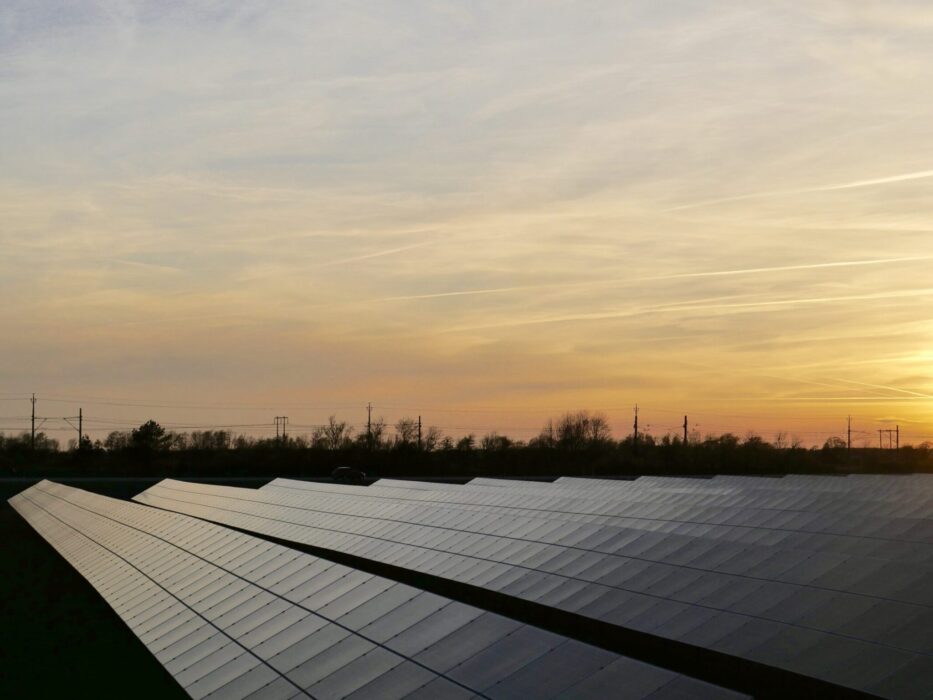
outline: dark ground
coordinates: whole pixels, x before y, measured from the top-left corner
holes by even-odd
[[[0,551],[0,613],[3,641],[0,645],[0,698],[76,697],[81,698],[188,698],[186,694],[93,588],[3,500],[0,510],[0,534],[3,538],[3,547]]]

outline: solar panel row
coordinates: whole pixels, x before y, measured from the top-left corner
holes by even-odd
[[[11,504],[92,584],[192,697],[231,698],[421,698],[628,697],[632,698],[735,697],[723,689],[426,592],[191,517],[116,500],[45,481],[11,499]]]
[[[449,494],[420,494],[428,489],[420,487],[404,495],[405,499],[447,503],[463,507],[496,505],[573,520],[630,526],[637,529],[710,533],[719,538],[753,543],[763,538],[784,541],[797,548],[834,551],[842,548],[854,554],[913,562],[933,562],[933,531],[931,527],[933,492],[922,487],[923,481],[915,477],[896,481],[897,491],[885,497],[894,501],[893,517],[865,519],[864,513],[870,507],[848,495],[841,500],[848,504],[849,512],[832,514],[823,502],[806,508],[810,493],[806,487],[794,490],[783,505],[755,508],[741,506],[753,488],[720,488],[705,486],[710,480],[674,480],[694,483],[675,488],[643,486],[643,478],[633,482],[605,481],[598,487],[565,486],[561,480],[552,485],[543,483],[480,479],[460,487],[443,487]],[[405,482],[382,480],[372,486],[373,495],[400,496]],[[262,490],[286,487],[318,489],[321,485],[277,479]],[[719,496],[728,489],[725,506],[709,494]],[[864,532],[871,526],[883,529],[880,533]],[[881,488],[870,490],[880,500]],[[499,486],[488,486],[491,481],[500,481]]]
[[[799,489],[782,489],[799,495],[800,510],[708,505],[701,490],[711,486],[679,479],[659,498],[651,482],[613,482],[609,484],[477,484],[431,490],[394,484],[354,487],[277,480],[260,491],[164,481],[136,497],[142,502],[277,537],[466,583],[611,624],[888,697],[925,697],[933,680],[933,619],[929,559],[912,553],[930,553],[933,531],[920,506],[913,516],[893,514],[861,517],[807,510],[805,479]],[[888,484],[877,492],[912,505],[917,500],[914,488]],[[725,481],[712,487],[712,497],[721,498],[723,489],[762,488]],[[868,486],[859,495],[868,499]]]
[[[716,571],[769,582],[776,580],[787,583],[925,606],[933,605],[933,593],[928,585],[933,569],[921,556],[907,558],[896,566],[889,561],[893,552],[903,552],[897,545],[903,542],[887,543],[876,553],[879,544],[869,538],[848,536],[789,538],[782,533],[771,538],[766,527],[747,528],[733,525],[725,527],[745,533],[745,540],[724,542],[721,530],[711,532],[705,528],[672,530],[627,523],[609,527],[600,522],[599,526],[577,530],[575,535],[592,532],[593,536],[560,542],[559,530],[551,534],[544,527],[523,538],[553,544],[569,544],[574,547],[629,557],[634,560],[671,564],[702,571]],[[533,513],[532,522],[551,521],[591,523],[589,519],[557,511],[530,511],[524,507],[515,508],[503,500],[500,489],[497,506],[483,507],[482,512],[496,514]],[[262,490],[287,488],[304,493],[333,493],[327,485],[277,480]],[[476,511],[474,503],[461,496],[456,503],[445,493],[435,494],[433,501],[426,501],[418,491],[417,502],[449,506],[461,511]],[[909,547],[912,552],[933,553],[932,539]],[[609,536],[621,533],[634,537],[632,541],[621,544]],[[365,490],[367,497],[376,498],[380,493],[378,485]],[[419,514],[429,513],[424,507],[418,507]],[[472,526],[457,528],[472,532]],[[480,524],[476,531],[488,531]],[[874,555],[865,554],[866,546]],[[400,501],[394,494],[390,499]]]

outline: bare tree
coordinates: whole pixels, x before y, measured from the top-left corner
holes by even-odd
[[[495,432],[490,432],[482,438],[481,445],[482,449],[486,451],[503,450],[507,449],[511,446],[512,442],[508,437],[499,435]]]
[[[396,445],[407,445],[416,442],[418,433],[418,425],[417,421],[409,417],[401,418],[395,425],[396,439]]]
[[[194,436],[199,434],[196,432],[189,437],[188,433],[181,432],[169,431],[167,434],[167,445],[168,449],[178,451],[187,449],[189,446],[194,447]],[[200,448],[203,449],[212,449],[212,446]]]
[[[344,448],[350,444],[352,432],[352,428],[344,421],[337,421],[334,415],[330,415],[327,424],[319,428],[315,432],[315,436],[319,437],[324,447],[330,450],[336,450]]]
[[[437,426],[429,426],[424,436],[423,443],[424,449],[427,451],[433,451],[439,447],[444,437],[442,431]]]
[[[567,413],[558,420],[556,427],[552,427],[550,421],[545,429],[553,429],[553,439],[562,447],[572,449],[578,449],[591,444],[605,442],[611,439],[611,431],[606,417],[601,414],[591,414],[587,411],[579,411],[575,413]]]
[[[232,436],[228,431],[220,430],[193,431],[188,440],[188,444],[191,449],[202,450],[225,450],[230,448],[232,441]],[[178,447],[173,447],[173,449],[184,449],[183,441],[179,440]]]
[[[368,431],[364,431],[357,434],[355,441],[358,446],[365,447],[371,449],[379,449],[385,446],[386,439],[385,435],[386,431],[386,424],[384,419],[381,417],[370,422]]]
[[[847,442],[843,438],[836,436],[832,436],[826,440],[823,446],[823,450],[841,450],[847,448]]]

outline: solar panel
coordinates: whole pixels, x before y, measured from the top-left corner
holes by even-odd
[[[12,498],[11,503],[100,593],[186,691],[194,698],[418,698],[600,697],[599,688],[612,687],[631,698],[673,698],[685,692],[714,697],[739,697],[729,691],[400,583],[328,561],[198,519],[109,498],[45,481]]]
[[[883,696],[895,688],[926,692],[933,684],[933,597],[929,564],[912,562],[903,550],[898,561],[864,555],[882,542],[887,548],[903,542],[927,552],[933,541],[922,539],[925,525],[921,521],[874,536],[806,531],[810,519],[794,522],[795,512],[776,512],[763,522],[754,508],[744,511],[748,525],[736,514],[712,527],[702,505],[692,506],[691,528],[676,527],[671,532],[655,526],[667,517],[684,518],[684,507],[638,501],[637,508],[651,508],[650,527],[624,513],[630,504],[605,495],[595,500],[580,497],[557,485],[554,495],[542,495],[540,486],[430,491],[418,489],[400,495],[398,488],[349,487],[276,480],[267,489],[253,490],[165,481],[140,494],[136,500],[307,544],[462,582],[639,632],[694,645]],[[736,541],[720,536],[724,528],[742,530],[746,536]],[[814,538],[820,540],[808,548],[795,545]],[[768,538],[774,531],[797,538]]]
[[[364,491],[368,498],[383,496],[411,502],[442,503],[456,508],[492,512],[512,512],[533,517],[612,525],[641,532],[654,530],[750,545],[765,542],[796,550],[842,552],[850,555],[913,563],[933,563],[933,532],[930,518],[921,513],[911,517],[877,517],[872,520],[883,530],[873,534],[855,531],[861,521],[858,515],[837,513],[829,517],[818,509],[808,512],[799,502],[806,494],[799,495],[791,507],[748,509],[713,507],[705,503],[670,502],[659,503],[643,486],[635,489],[634,482],[618,482],[612,484],[634,484],[616,491],[606,488],[599,489],[601,498],[578,490],[533,482],[531,487],[499,487],[493,491],[483,486],[460,487],[460,491],[445,488],[443,492],[429,492],[421,487],[403,494],[396,485],[386,489],[378,482]],[[358,487],[351,487],[277,479],[259,490],[301,489],[318,492],[359,493]],[[902,483],[905,500],[916,490],[912,484]],[[789,522],[788,517],[800,517],[804,522]],[[929,511],[930,497],[924,500]]]

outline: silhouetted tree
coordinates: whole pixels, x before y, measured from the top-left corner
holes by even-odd
[[[396,444],[400,446],[407,446],[417,441],[418,427],[417,421],[409,417],[406,417],[399,420],[395,425],[395,436]]]
[[[35,438],[35,451],[55,452],[59,450],[60,445],[59,441],[46,435],[44,432],[37,432]]]
[[[499,451],[508,449],[512,445],[512,441],[508,438],[500,435],[495,432],[491,432],[484,436],[481,442],[481,446],[484,451]]]
[[[373,446],[377,448],[385,444],[386,440],[386,425],[385,420],[380,416],[377,420],[372,422],[369,430],[370,436],[370,440]]]
[[[347,448],[351,443],[352,430],[346,422],[336,420],[335,416],[331,414],[327,424],[316,429],[312,437],[312,444],[317,445],[329,450],[337,450]]]
[[[204,431],[194,431],[190,435],[184,434],[174,434],[170,433],[172,445],[172,449],[210,450],[214,448],[213,432],[209,430]]]
[[[876,472],[888,473],[933,472],[933,442],[914,446],[902,444],[898,455],[873,445],[847,450],[842,439],[833,435],[819,447],[806,448],[783,432],[772,443],[751,432],[743,440],[733,434],[708,435],[702,440],[694,433],[687,444],[674,432],[655,438],[642,432],[636,451],[631,434],[619,441],[612,440],[604,417],[580,411],[550,421],[527,446],[492,431],[478,441],[473,434],[456,439],[443,435],[437,427],[428,427],[422,439],[423,451],[415,453],[412,447],[417,437],[417,421],[406,417],[395,426],[398,438],[391,443],[384,438],[385,424],[381,418],[373,424],[373,442],[382,449],[394,444],[396,449],[377,453],[371,450],[368,433],[353,437],[348,426],[332,417],[312,442],[305,436],[290,436],[287,441],[231,435],[219,429],[186,434],[167,431],[152,420],[129,432],[115,431],[80,454],[57,451],[58,443],[39,432],[36,451],[32,451],[30,433],[0,437],[0,473],[39,475],[53,473],[167,475],[278,475],[325,476],[338,464],[352,465],[384,476],[441,474],[469,476],[483,474],[502,476],[551,475],[631,475],[657,473],[703,475],[718,473],[757,474]]]
[[[166,433],[165,429],[154,420],[150,420],[137,428],[132,430],[130,442],[132,447],[147,451],[155,451],[166,449],[169,445],[171,438]]]
[[[474,449],[475,445],[475,435],[471,433],[463,437],[458,441],[457,440],[456,449],[462,451],[470,451]]]
[[[113,431],[109,433],[104,442],[104,447],[109,451],[115,451],[125,449],[129,447],[131,443],[131,438],[130,434],[124,431]]]
[[[568,413],[560,418],[555,426],[549,421],[539,438],[546,442],[552,440],[563,449],[579,449],[595,443],[602,443],[611,440],[611,432],[607,419],[602,414],[591,414],[587,411],[581,411],[574,413]]]
[[[537,437],[532,439],[532,444],[536,447],[551,448],[555,447],[557,443],[556,432],[552,418],[548,420]]]
[[[423,446],[426,451],[430,452],[435,450],[441,446],[442,441],[444,438],[442,431],[437,426],[429,426],[425,434],[423,440]]]
[[[67,444],[69,451],[85,450],[92,450],[94,446],[89,437],[85,434],[79,442],[76,438],[69,439]]]
[[[165,445],[165,449],[177,451],[182,451],[190,448],[195,450],[193,439],[194,433],[190,436],[186,433],[182,432],[168,431],[166,434]],[[198,449],[214,449],[211,447],[201,447]]]

